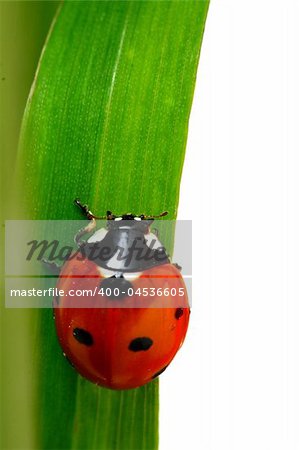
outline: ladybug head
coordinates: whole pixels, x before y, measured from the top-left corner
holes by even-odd
[[[154,220],[154,217],[150,217],[142,215],[138,216],[131,213],[127,213],[120,216],[115,216],[109,211],[107,211],[107,215],[108,227],[110,229],[117,229],[124,228],[137,229],[144,232],[147,230]]]

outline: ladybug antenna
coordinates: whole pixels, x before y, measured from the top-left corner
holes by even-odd
[[[151,216],[142,215],[138,216],[143,220],[148,220],[157,218],[164,217],[169,214],[167,213],[169,212],[165,211],[163,212],[158,215],[149,215]]]
[[[86,205],[82,204],[80,200],[77,197],[74,201],[74,204],[79,207],[81,211],[89,220],[102,219],[109,219],[113,218],[112,212],[108,210],[106,216],[95,216],[89,209],[88,205]]]

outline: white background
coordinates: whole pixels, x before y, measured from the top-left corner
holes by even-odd
[[[299,294],[298,290],[299,240],[299,5],[295,0],[211,0],[202,50],[197,85],[191,119],[188,145],[182,182],[179,217],[193,219],[193,304],[189,333],[184,345],[170,367],[160,379],[161,391],[160,450],[299,450]]]

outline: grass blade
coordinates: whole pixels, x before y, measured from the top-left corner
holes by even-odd
[[[156,214],[167,209],[171,220],[176,214],[189,118],[200,48],[208,2],[190,0],[161,2],[128,1],[114,2],[66,2],[62,6],[45,47],[27,105],[23,123],[18,160],[18,181],[26,217],[41,219],[75,219],[81,217],[71,202],[76,196],[88,202],[99,215],[110,209],[117,214],[127,211]],[[155,449],[158,445],[158,381],[134,391],[114,392],[99,388],[78,377],[66,364],[58,347],[50,311],[32,312],[33,323],[38,319],[34,337],[36,354],[33,358],[34,378],[38,385],[35,401],[39,447],[46,449]]]

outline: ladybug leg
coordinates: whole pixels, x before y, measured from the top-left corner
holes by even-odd
[[[143,220],[152,220],[156,218],[164,217],[169,214],[168,213],[167,211],[164,211],[159,214],[157,215],[150,215],[150,216],[142,214],[139,216],[137,216]]]
[[[49,261],[45,259],[42,259],[42,263],[45,268],[54,275],[59,275],[61,270],[61,267],[54,262]]]
[[[107,211],[106,216],[95,216],[89,209],[88,205],[86,205],[82,204],[80,200],[78,198],[74,200],[74,204],[79,207],[81,211],[89,220],[98,219],[106,219],[110,220],[115,218],[111,211]]]
[[[174,265],[180,272],[182,269],[182,268],[179,264],[175,263],[173,263],[173,267]]]
[[[82,240],[82,236],[94,230],[96,226],[96,219],[104,219],[111,220],[115,218],[111,211],[107,211],[106,216],[101,217],[97,216],[94,215],[89,209],[88,205],[86,205],[82,204],[80,200],[78,198],[74,200],[74,204],[79,207],[81,211],[90,221],[90,222],[87,226],[83,228],[78,231],[74,238],[75,243],[77,244],[79,248],[86,244],[86,241]]]
[[[85,234],[89,233],[95,229],[96,225],[96,220],[93,218],[92,218],[90,223],[85,227],[79,230],[74,237],[74,240],[78,247],[80,247],[87,243],[85,241],[81,239]]]
[[[86,205],[82,204],[80,200],[77,197],[74,201],[74,204],[79,207],[79,208],[84,215],[91,221],[87,226],[79,230],[74,237],[75,242],[79,248],[83,246],[86,242],[80,238],[86,234],[92,231],[93,231],[96,226],[96,220],[94,220],[99,218],[100,217],[96,217],[89,209],[88,205]]]

